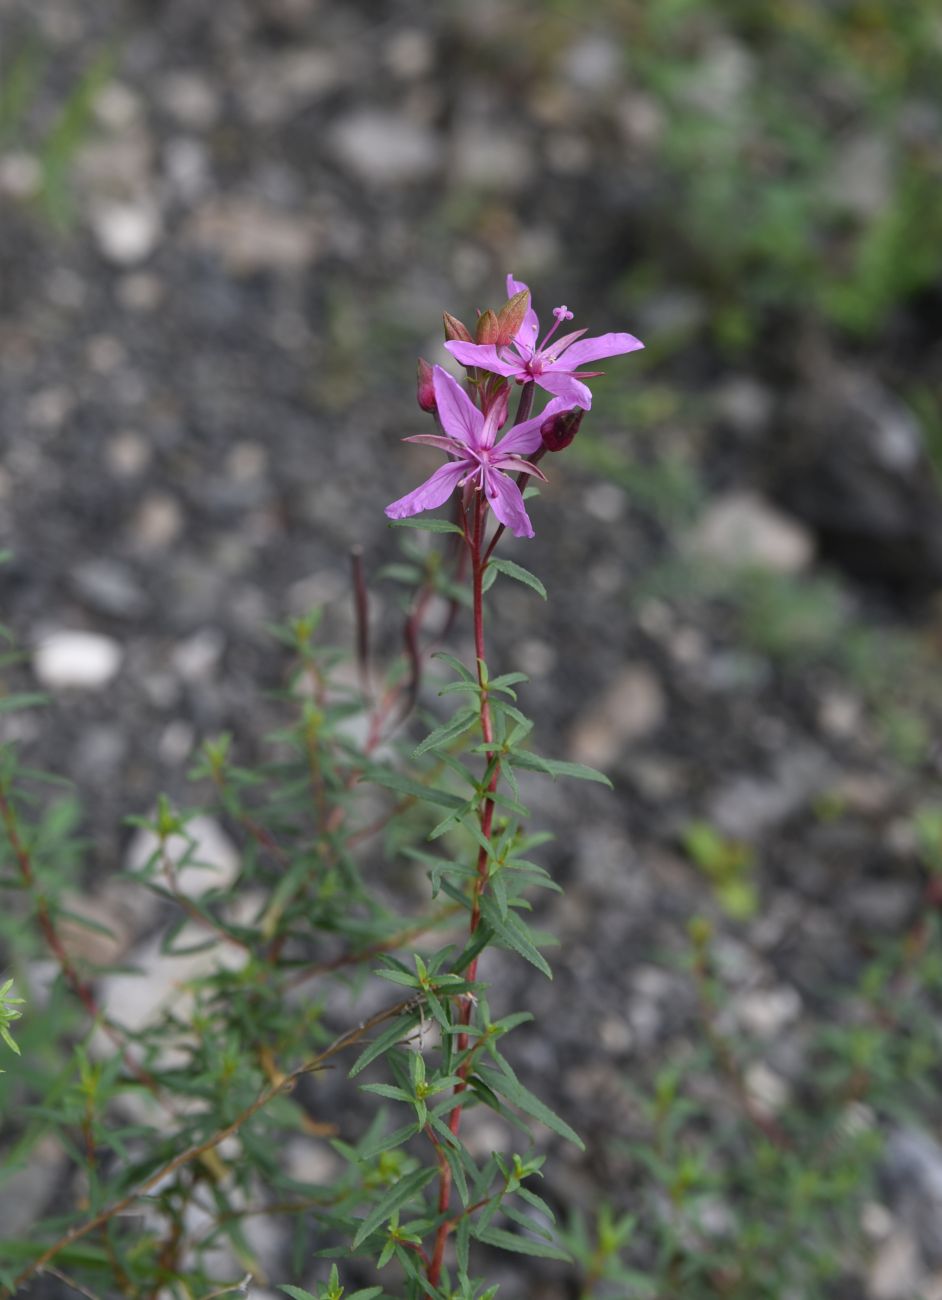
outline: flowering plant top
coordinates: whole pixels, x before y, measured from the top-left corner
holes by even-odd
[[[588,362],[641,349],[644,345],[630,333],[611,333],[586,339],[584,328],[554,339],[560,325],[574,316],[564,305],[553,310],[554,323],[538,344],[539,321],[531,305],[529,287],[507,275],[508,300],[499,313],[489,310],[479,316],[475,339],[461,321],[445,313],[446,348],[466,369],[469,394],[443,368],[419,362],[418,402],[421,408],[435,417],[441,433],[415,435],[404,440],[436,447],[450,458],[415,490],[386,506],[386,516],[398,520],[441,505],[460,487],[465,510],[476,492],[481,494],[501,525],[509,528],[518,538],[535,535],[519,488],[528,476],[545,477],[536,464],[545,452],[562,450],[574,437],[584,412],[591,408],[592,393],[584,381],[601,373],[579,369]],[[522,388],[513,426],[499,438],[508,416],[512,380]],[[551,394],[551,399],[539,416],[530,415],[536,385]]]

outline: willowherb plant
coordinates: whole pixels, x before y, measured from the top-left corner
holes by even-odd
[[[488,947],[509,949],[549,976],[540,934],[527,923],[529,889],[558,887],[530,854],[546,836],[527,832],[517,772],[604,780],[589,767],[542,758],[528,746],[532,725],[517,705],[522,672],[490,672],[485,641],[484,595],[501,575],[546,595],[538,578],[495,553],[504,532],[533,537],[521,485],[544,476],[537,462],[571,443],[591,400],[585,363],[642,347],[630,334],[555,336],[571,313],[561,306],[542,340],[528,288],[508,276],[506,304],[479,316],[475,335],[446,313],[446,346],[467,371],[465,388],[443,369],[420,361],[418,399],[438,430],[411,438],[449,457],[423,485],[386,508],[398,524],[448,535],[446,555],[407,546],[408,564],[390,567],[409,587],[401,659],[381,673],[373,661],[364,562],[354,555],[357,674],[346,672],[346,656],[315,642],[316,613],[279,630],[295,657],[288,695],[295,719],[273,738],[274,759],[256,772],[238,766],[227,738],[207,743],[194,775],[242,845],[238,872],[229,885],[207,887],[194,811],[178,811],[165,799],[141,826],[152,848],[133,876],[173,918],[161,935],[160,960],[180,958],[175,995],[144,1020],[128,1024],[116,992],[122,976],[90,965],[67,939],[79,922],[63,901],[72,874],[72,816],[62,804],[40,804],[9,746],[0,770],[4,883],[18,892],[0,923],[24,989],[36,950],[53,959],[59,976],[43,1010],[31,993],[24,1026],[46,1020],[60,1052],[23,1038],[24,1071],[2,1079],[4,1113],[16,1116],[6,1169],[15,1174],[44,1140],[61,1160],[62,1182],[51,1213],[29,1236],[0,1242],[0,1286],[12,1296],[45,1271],[88,1293],[205,1298],[267,1280],[250,1228],[256,1218],[282,1222],[295,1276],[315,1291],[286,1284],[289,1295],[329,1300],[390,1296],[484,1300],[497,1290],[481,1278],[480,1246],[566,1259],[554,1238],[552,1210],[534,1189],[543,1162],[527,1129],[532,1119],[576,1144],[577,1133],[523,1085],[502,1052],[502,1039],[530,1014],[491,1015],[484,977]],[[402,740],[402,725],[417,701],[427,655],[446,635],[463,606],[470,606],[476,656],[471,665],[438,651],[452,678],[440,692],[456,709],[415,747]],[[380,846],[421,866],[430,881],[429,905],[417,916],[392,910],[376,869]],[[463,1115],[487,1107],[525,1134],[521,1153],[480,1155],[463,1138]],[[351,1098],[326,1071],[356,1049],[348,1074],[364,1097]],[[333,1162],[304,1166],[291,1152],[329,1142]],[[415,519],[453,497],[451,519]],[[448,602],[444,627],[430,628],[439,595]],[[371,969],[399,995],[378,996]],[[537,388],[551,394],[543,411],[532,414]],[[219,1259],[229,1260],[230,1280],[220,1288]],[[519,393],[514,421],[506,428],[513,391]],[[355,1019],[337,1026],[339,1005]]]

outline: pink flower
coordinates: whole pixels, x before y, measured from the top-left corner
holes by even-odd
[[[524,506],[521,492],[511,475],[522,473],[545,477],[537,467],[522,457],[541,448],[541,425],[560,405],[552,401],[542,414],[512,427],[498,443],[497,432],[507,419],[508,389],[493,402],[486,415],[480,411],[453,377],[436,364],[432,374],[438,417],[445,433],[415,435],[404,440],[438,448],[452,458],[416,489],[386,507],[385,514],[394,519],[404,518],[442,505],[457,487],[482,490],[497,519],[519,537],[532,537],[534,532]]]
[[[565,306],[554,309],[555,322],[537,346],[539,327],[537,315],[530,307],[513,342],[507,346],[470,343],[457,340],[446,342],[445,347],[464,365],[478,367],[516,380],[521,383],[532,381],[560,399],[567,406],[591,407],[591,392],[582,380],[600,373],[578,369],[588,362],[641,349],[644,345],[629,333],[611,333],[587,339],[583,338],[585,330],[574,331],[554,340],[553,336],[562,322],[574,318]],[[528,287],[509,275],[507,279],[508,297]]]

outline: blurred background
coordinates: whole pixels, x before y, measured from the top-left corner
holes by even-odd
[[[576,444],[549,465],[550,483],[532,510],[537,540],[507,548],[547,583],[551,604],[496,591],[495,662],[527,670],[540,750],[604,767],[617,790],[535,793],[537,819],[558,832],[549,856],[568,893],[546,916],[562,940],[555,984],[532,984],[508,962],[507,984],[549,1030],[531,1039],[520,1067],[555,1088],[554,1104],[588,1139],[587,1157],[559,1154],[547,1183],[562,1209],[592,1222],[603,1200],[637,1216],[642,1262],[669,1224],[675,1253],[685,1249],[669,1175],[636,1156],[651,1130],[646,1100],[697,1067],[707,1121],[667,1163],[694,1159],[699,1249],[725,1251],[738,1226],[750,1140],[723,1132],[723,1110],[739,1087],[771,1115],[810,1096],[808,1042],[859,1026],[858,978],[886,944],[914,945],[925,917],[939,838],[942,604],[942,7],[937,0],[594,0],[369,3],[365,0],[0,0],[0,522],[2,617],[30,652],[21,674],[51,692],[51,710],[6,724],[31,760],[76,780],[92,851],[85,888],[100,894],[129,851],[124,816],[149,810],[159,789],[182,796],[189,761],[204,737],[231,729],[247,762],[278,718],[284,659],[266,627],[326,600],[334,635],[350,635],[348,548],[362,543],[369,573],[397,554],[381,508],[431,471],[428,454],[399,440],[423,427],[413,399],[415,356],[442,362],[440,315],[500,305],[507,271],[530,283],[541,318],[564,301],[590,333],[627,329],[646,341],[644,353],[610,360]],[[805,1235],[819,1207],[848,1206],[845,1237],[828,1226],[807,1267],[781,1241],[753,1275],[735,1291],[719,1263],[670,1275],[686,1295],[909,1297],[940,1294],[942,1168],[931,1018],[895,1025],[894,1041],[919,1042],[921,1068],[880,1051],[882,1091],[860,1122],[882,1135],[881,1152],[851,1188],[804,1191]],[[707,919],[728,1030],[742,1039],[746,1084],[697,1056],[694,915]],[[509,1295],[580,1294],[528,1262]],[[394,593],[378,588],[372,605],[395,653]],[[742,1212],[793,1225],[788,1205],[767,1206],[754,1186]],[[850,1089],[829,1121],[863,1100]],[[929,980],[904,986],[919,1001]]]

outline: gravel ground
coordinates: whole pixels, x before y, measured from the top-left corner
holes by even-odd
[[[266,695],[284,669],[265,625],[326,600],[333,633],[350,634],[347,551],[360,543],[373,573],[394,553],[381,508],[427,470],[426,454],[399,441],[420,427],[411,392],[415,354],[441,359],[437,322],[443,306],[463,317],[498,297],[506,270],[528,278],[545,310],[564,298],[590,330],[628,329],[649,340],[698,317],[698,301],[669,285],[635,317],[609,289],[644,255],[649,117],[600,30],[575,30],[563,56],[498,51],[503,5],[391,4],[378,21],[370,4],[279,0],[35,6],[7,1],[0,13],[14,45],[38,31],[56,73],[32,110],[39,130],[77,77],[105,48],[112,58],[71,164],[73,200],[59,232],[37,204],[38,161],[26,145],[0,150],[0,543],[14,554],[0,575],[4,619],[31,653],[27,672],[51,690],[52,710],[18,726],[29,760],[72,776],[88,811],[95,881],[125,862],[130,836],[121,819],[183,789],[182,773],[201,738],[230,729],[249,760],[279,713]],[[536,819],[559,833],[550,855],[568,891],[546,920],[561,937],[554,984],[530,983],[514,962],[495,970],[511,1004],[530,1006],[545,1029],[524,1040],[522,1068],[549,1083],[590,1146],[585,1161],[560,1154],[548,1186],[562,1205],[589,1204],[600,1189],[617,1192],[631,1172],[611,1138],[630,1134],[635,1119],[625,1085],[692,1024],[691,996],[675,970],[689,916],[706,908],[717,916],[744,1016],[760,1036],[796,1033],[826,987],[857,969],[865,938],[902,932],[918,912],[921,884],[906,816],[938,783],[938,747],[905,767],[886,748],[871,699],[840,663],[775,657],[761,638],[745,642],[725,600],[670,576],[691,555],[726,570],[748,553],[781,580],[807,581],[829,563],[840,602],[871,627],[928,626],[926,595],[942,574],[941,517],[913,418],[891,396],[901,374],[927,377],[939,358],[924,303],[866,362],[827,340],[797,339],[746,374],[705,349],[633,369],[634,358],[614,359],[597,388],[677,387],[686,394],[655,448],[629,435],[610,395],[592,421],[593,445],[649,465],[670,453],[702,477],[709,497],[654,509],[637,484],[592,468],[589,457],[559,459],[534,514],[537,540],[507,546],[550,587],[550,605],[507,591],[495,599],[494,659],[532,674],[527,700],[543,750],[606,767],[617,791],[532,789]],[[678,837],[695,817],[755,846],[763,905],[754,922],[726,923]],[[846,814],[836,823],[812,814],[823,790],[839,796]],[[388,596],[375,596],[383,644],[396,648]],[[528,1294],[550,1296],[552,1283],[531,1268]],[[935,716],[930,691],[917,697],[927,728]]]

